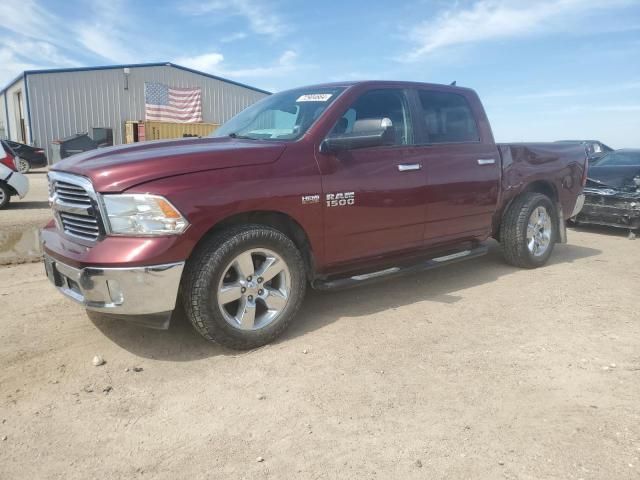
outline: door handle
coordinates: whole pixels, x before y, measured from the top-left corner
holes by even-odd
[[[399,164],[397,165],[398,169],[400,172],[411,171],[420,170],[422,167],[420,163],[415,163],[413,164]]]
[[[477,161],[478,165],[491,165],[495,164],[495,159],[478,159]]]

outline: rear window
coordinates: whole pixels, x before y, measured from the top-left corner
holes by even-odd
[[[459,94],[421,90],[418,93],[421,105],[426,131],[427,142],[435,144],[444,143],[479,142],[480,140],[476,122],[470,107],[465,97]]]

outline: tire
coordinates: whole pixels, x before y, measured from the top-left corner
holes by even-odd
[[[29,162],[25,159],[20,157],[18,157],[18,171],[23,174],[25,174],[29,172],[31,168],[31,166]]]
[[[10,202],[11,194],[7,185],[1,182],[0,183],[0,209],[6,208],[8,206]]]
[[[293,320],[303,300],[306,288],[306,269],[301,253],[288,237],[276,229],[256,224],[231,228],[207,239],[197,249],[187,263],[181,287],[181,296],[187,316],[196,330],[206,339],[234,349],[251,349],[267,344],[283,333]],[[278,269],[283,270],[267,280]],[[264,280],[260,275],[264,271]]]
[[[537,193],[524,193],[515,199],[509,207],[503,218],[500,237],[501,248],[506,261],[512,265],[523,268],[535,268],[540,267],[547,263],[556,242],[557,232],[557,215],[553,203],[547,196]],[[546,212],[546,218],[543,222],[542,211]]]

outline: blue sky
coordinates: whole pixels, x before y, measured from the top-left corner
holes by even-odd
[[[402,79],[443,83],[457,82],[477,90],[484,102],[498,141],[545,141],[567,138],[597,138],[614,147],[640,147],[640,0],[434,0],[395,2],[373,0],[305,2],[297,0],[152,0],[113,0],[89,2],[77,0],[1,0],[0,7],[0,82],[3,86],[24,69],[170,61],[273,91],[310,83],[362,79]]]

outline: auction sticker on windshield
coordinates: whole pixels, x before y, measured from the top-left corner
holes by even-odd
[[[325,102],[331,98],[333,94],[304,94],[299,97],[296,101],[297,102]]]

